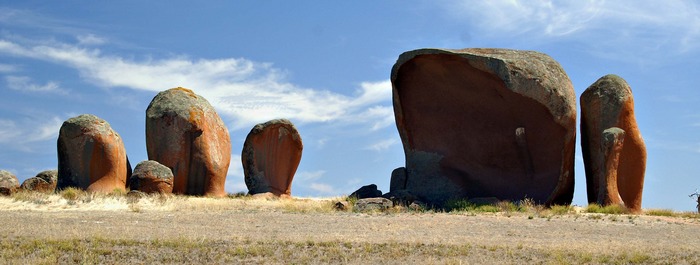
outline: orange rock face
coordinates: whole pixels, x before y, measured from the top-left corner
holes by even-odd
[[[617,204],[622,204],[634,212],[641,212],[641,205],[643,186],[646,164],[646,149],[634,115],[634,103],[631,89],[625,80],[615,75],[607,75],[598,80],[588,88],[581,96],[581,141],[586,173],[588,199],[589,203],[597,203],[602,205]]]
[[[53,193],[57,187],[58,171],[56,170],[46,170],[48,171],[43,171],[38,174],[34,177],[27,179],[22,183],[20,187],[25,190],[29,190],[34,191],[46,193]]]
[[[266,122],[255,126],[248,135],[245,141],[242,153],[242,160],[245,177],[245,182],[249,190],[249,194],[265,193],[270,192],[278,196],[291,196],[291,184],[296,171],[301,159],[303,147],[301,138],[297,130],[291,122],[283,119]]]
[[[146,112],[146,141],[149,160],[154,160],[170,168],[174,176],[173,193],[192,195],[201,195],[219,197],[227,195],[224,189],[231,153],[231,146],[229,132],[222,120],[207,100],[185,88],[174,88],[158,93],[151,102]]]
[[[552,204],[569,204],[573,198],[574,178],[574,159],[576,124],[576,100],[572,84],[560,65],[547,55],[535,52],[498,49],[470,49],[458,50],[423,49],[402,53],[392,70],[393,101],[397,127],[401,137],[406,157],[405,189],[427,203],[439,205],[450,199],[488,197],[514,201],[530,198],[539,203]]]
[[[155,161],[150,160],[141,162],[134,168],[133,174],[129,180],[129,184],[130,190],[137,190],[146,193],[156,193],[167,194],[172,193],[173,187],[173,173],[169,168]]]
[[[4,195],[7,196],[11,195],[17,191],[19,189],[20,185],[18,180],[15,175],[9,172],[4,170],[0,170],[0,195]]]
[[[131,172],[122,138],[111,127],[107,122],[93,115],[85,114],[66,120],[61,127],[57,143],[58,153],[58,181],[57,188],[61,189],[69,187],[74,187],[97,192],[109,192],[126,189],[126,181]]]

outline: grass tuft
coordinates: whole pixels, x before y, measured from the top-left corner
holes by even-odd
[[[614,214],[628,214],[629,210],[625,207],[620,205],[615,205],[601,206],[597,204],[590,204],[586,207],[585,212],[590,213]]]

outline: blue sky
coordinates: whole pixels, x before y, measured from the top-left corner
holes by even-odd
[[[288,118],[297,125],[306,147],[292,188],[292,195],[321,197],[346,195],[362,185],[374,183],[387,192],[391,170],[404,165],[403,152],[394,122],[389,76],[391,67],[401,52],[426,47],[443,48],[491,47],[534,50],[546,53],[561,63],[574,85],[577,96],[600,77],[612,73],[625,78],[633,89],[637,119],[649,153],[642,207],[693,210],[695,203],[687,196],[700,187],[700,136],[700,114],[695,108],[699,102],[700,5],[690,0],[649,1],[461,1],[442,0],[436,1],[209,1],[193,3],[189,1],[0,1],[0,168],[14,172],[22,182],[42,170],[56,168],[56,137],[62,121],[87,112],[107,120],[123,137],[132,165],[147,159],[145,145],[145,108],[157,92],[177,86],[189,87],[212,103],[230,130],[232,141],[232,161],[227,180],[227,192],[245,191],[240,156],[243,142],[252,125],[274,118]],[[585,178],[580,149],[577,145],[575,204],[586,205]]]

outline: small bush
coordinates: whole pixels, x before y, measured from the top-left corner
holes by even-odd
[[[61,197],[70,202],[73,202],[77,201],[80,197],[84,197],[86,192],[78,188],[70,187],[60,191],[60,193]]]
[[[555,215],[562,215],[570,213],[574,210],[573,209],[570,205],[554,205],[550,207],[551,213]]]
[[[625,214],[629,213],[629,211],[626,207],[619,205],[615,205],[601,206],[597,204],[589,204],[586,209],[585,211],[588,213],[593,213],[614,214]]]
[[[654,216],[665,216],[672,217],[677,215],[673,210],[667,209],[650,209],[643,212],[647,215]]]

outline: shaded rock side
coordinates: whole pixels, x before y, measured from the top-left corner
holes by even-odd
[[[544,204],[570,204],[574,189],[574,158],[576,127],[576,100],[572,84],[561,66],[549,56],[538,52],[498,49],[465,49],[461,50],[421,49],[401,54],[392,70],[393,104],[397,128],[401,137],[406,157],[406,189],[429,204],[440,205],[450,199],[482,197],[496,197],[502,200],[518,201],[527,197]]]
[[[155,161],[149,160],[140,162],[134,169],[133,173],[129,180],[129,184],[130,190],[137,190],[146,193],[156,193],[167,194],[172,193],[173,187],[173,181],[174,177],[171,169]]]
[[[382,191],[377,189],[379,188],[374,184],[369,184],[371,185],[367,185],[363,186],[349,195],[348,197],[353,197],[357,199],[374,198],[378,197],[382,197]]]
[[[583,92],[580,99],[581,103],[581,143],[586,175],[588,203],[613,204],[623,204],[635,213],[641,211],[642,192],[647,159],[646,148],[637,124],[634,112],[634,102],[631,89],[625,80],[615,75],[607,75],[598,80]],[[615,143],[606,143],[604,132],[614,127],[622,131],[622,138]],[[617,203],[617,194],[623,203]],[[614,147],[620,149],[616,151],[610,148]]]
[[[52,193],[56,190],[58,179],[58,170],[47,170],[39,173],[34,177],[27,179],[21,184],[20,188],[33,191],[48,193]]]
[[[245,181],[250,194],[264,193],[270,192],[278,196],[284,195],[291,196],[291,185],[302,156],[303,147],[302,140],[296,128],[289,120],[283,119],[278,119],[255,125],[245,140],[241,157],[245,176]]]
[[[116,190],[125,190],[127,180],[131,172],[130,167],[122,139],[118,133],[114,131],[108,123],[102,119],[90,114],[85,114],[66,120],[61,126],[57,143],[58,157],[58,178],[57,189],[71,187],[81,188],[88,191],[103,192],[107,193]]]
[[[9,172],[10,171],[0,170],[0,195],[8,196],[13,194],[14,193],[19,189],[20,185],[18,180],[15,175]]]
[[[231,142],[229,133],[227,128],[217,113],[207,100],[188,89],[179,87],[161,92],[154,97],[146,111],[146,139],[148,159],[156,161],[170,168],[174,176],[173,193],[191,195],[200,195],[222,197],[226,195],[224,187],[231,156]]]

